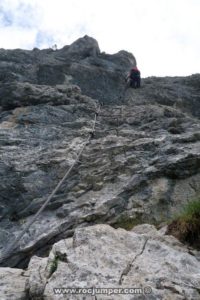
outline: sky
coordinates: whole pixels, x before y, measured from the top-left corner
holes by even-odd
[[[87,34],[97,40],[101,51],[112,54],[122,50],[126,50],[132,53],[136,57],[137,63],[143,77],[154,76],[184,76],[196,73],[200,73],[200,0],[0,0],[0,48],[11,49],[19,48],[26,49],[32,49],[35,47],[42,49],[52,47],[55,43],[59,49],[66,45],[70,45],[73,41]]]

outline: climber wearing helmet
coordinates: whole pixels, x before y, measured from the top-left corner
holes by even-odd
[[[135,88],[140,88],[141,79],[140,78],[140,72],[137,67],[133,67],[130,71],[127,77],[127,82],[129,83],[130,87]]]

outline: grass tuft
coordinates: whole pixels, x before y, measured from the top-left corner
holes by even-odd
[[[168,226],[167,234],[171,234],[177,238],[182,242],[187,244],[199,250],[200,248],[200,197],[199,199],[189,202],[183,209],[182,213],[173,220]]]

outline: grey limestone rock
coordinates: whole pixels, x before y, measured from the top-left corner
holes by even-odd
[[[33,299],[85,299],[129,299],[151,299],[153,300],[162,299],[166,300],[171,299],[179,300],[188,299],[195,300],[199,299],[200,276],[199,274],[200,262],[196,256],[190,254],[189,250],[173,237],[164,235],[161,229],[159,231],[153,226],[147,225],[137,226],[134,230],[129,232],[123,229],[114,229],[107,225],[101,224],[80,229],[76,229],[73,238],[60,241],[53,246],[48,258],[43,258],[33,257],[30,262],[28,269],[28,275],[26,285],[26,290]],[[76,288],[80,290],[80,294],[70,294],[68,290]],[[58,293],[58,289],[65,288],[66,293]],[[137,289],[137,294],[131,294],[134,288]],[[127,294],[123,294],[124,289],[130,289]],[[115,289],[119,289],[121,293],[115,293]],[[86,289],[89,289],[88,294],[84,294]],[[93,294],[89,294],[90,290],[93,289]],[[100,293],[100,288],[104,289]],[[106,294],[106,288],[109,294]]]
[[[2,266],[25,267],[33,254],[44,255],[53,244],[61,239],[72,236],[75,229],[99,223],[106,223],[116,227],[128,228],[140,223],[159,224],[166,221],[181,210],[184,204],[200,194],[200,165],[199,80],[200,74],[185,77],[149,78],[143,79],[141,89],[126,89],[123,76],[136,61],[133,55],[124,50],[112,55],[100,52],[98,42],[87,36],[60,50],[47,49],[19,50],[0,50],[0,80],[0,216],[1,220],[0,243],[2,253],[6,252],[7,246],[24,228],[41,206],[70,166],[74,163],[78,154],[92,130],[96,113],[101,103],[101,109],[98,113],[95,132],[69,177],[63,184],[41,215],[22,238],[11,256],[2,262]]]

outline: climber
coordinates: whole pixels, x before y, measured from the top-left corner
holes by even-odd
[[[133,67],[130,71],[126,79],[126,81],[129,85],[130,87],[135,88],[140,88],[141,79],[140,78],[140,72],[137,67]]]

